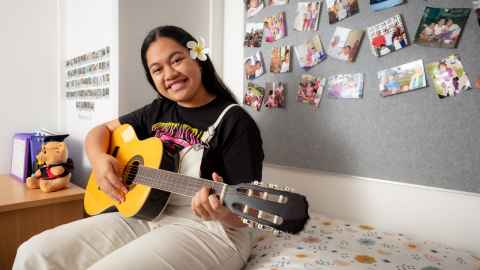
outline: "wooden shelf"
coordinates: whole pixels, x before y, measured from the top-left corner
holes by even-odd
[[[57,192],[45,193],[38,189],[29,189],[21,182],[12,176],[4,175],[0,175],[0,213],[3,212],[45,205],[82,199],[84,194],[84,189],[70,183],[68,188]]]
[[[76,220],[83,218],[84,214],[83,207],[83,203],[84,189],[72,184],[66,189],[50,193],[45,193],[38,189],[28,189],[24,183],[11,176],[5,175],[0,175],[0,229],[0,239],[2,239],[0,246],[0,269],[11,269],[16,253],[17,247],[32,236],[50,228]]]

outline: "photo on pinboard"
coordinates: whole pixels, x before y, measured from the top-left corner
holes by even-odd
[[[473,0],[473,7],[475,12],[477,16],[477,20],[480,27],[480,0]]]
[[[386,9],[402,4],[405,1],[403,0],[370,0],[370,5],[371,7],[374,11],[378,11]]]
[[[288,4],[288,0],[267,0],[267,5],[270,6],[283,5]]]
[[[265,42],[271,43],[283,38],[286,36],[286,29],[285,12],[279,12],[277,15],[266,17],[264,21],[264,30]]]
[[[246,11],[247,17],[251,17],[256,15],[258,13],[263,9],[265,5],[263,0],[244,0],[245,4]]]
[[[252,80],[257,78],[264,74],[265,72],[263,59],[261,51],[257,51],[257,53],[253,56],[248,57],[246,58],[244,63],[245,75],[247,80]]]
[[[364,75],[361,73],[357,73],[353,74],[341,74],[328,77],[327,86],[327,96],[332,98],[345,99],[358,99],[363,98],[363,89]]]
[[[297,14],[295,18],[294,25],[294,29],[298,31],[318,31],[320,14],[321,6],[323,1],[317,1],[313,2],[297,2]]]
[[[310,68],[316,65],[322,61],[326,59],[326,53],[325,53],[319,37],[320,36],[316,35],[312,39],[308,40],[302,44],[295,46],[294,48],[300,67],[305,68]]]
[[[316,77],[309,74],[303,74],[299,82],[297,93],[297,101],[301,103],[313,106],[314,108],[318,108],[320,103],[325,86],[326,82],[326,78]]]
[[[356,0],[326,0],[329,20],[329,23],[332,24],[343,20],[349,17],[358,13],[359,12],[359,8],[358,1]]]
[[[244,42],[244,47],[258,48],[261,47],[262,43],[263,33],[263,23],[247,23],[246,26],[246,30]]]
[[[280,108],[285,108],[286,104],[286,86],[284,82],[280,82],[277,81],[273,82],[267,82],[266,85],[266,91],[267,95],[265,103],[265,107],[269,109]]]
[[[363,30],[356,30],[350,29],[343,27],[336,27],[333,35],[328,45],[327,54],[337,59],[350,62],[353,62],[358,52],[363,34]]]
[[[424,46],[442,48],[456,48],[460,39],[463,30],[471,10],[470,8],[442,8],[426,7],[418,27],[415,37],[415,43]]]
[[[463,91],[471,89],[471,85],[468,77],[458,56],[453,54],[439,61],[428,64],[426,69],[429,76],[433,82],[434,89],[439,98],[443,98],[451,96],[455,96],[459,94]]]
[[[247,90],[244,96],[244,104],[251,107],[256,111],[260,111],[261,107],[262,106],[265,93],[265,91],[264,87],[258,85],[253,83],[249,82],[247,86]]]
[[[367,28],[367,33],[369,40],[371,50],[374,55],[378,57],[397,51],[409,45],[407,36],[403,22],[402,18],[399,14],[382,21],[382,22]]]
[[[291,52],[291,47],[287,45],[279,47],[273,47],[272,50],[271,60],[270,67],[270,72],[275,73],[281,73],[290,72],[291,70],[291,60],[290,62],[291,56],[290,58]]]
[[[421,59],[414,61],[398,66],[386,69],[378,72],[377,76],[379,81],[379,86],[380,94],[384,97],[407,92],[418,89],[426,87],[426,82],[423,62]]]

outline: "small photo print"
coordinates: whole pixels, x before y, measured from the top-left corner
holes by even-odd
[[[380,23],[367,28],[367,34],[370,42],[370,46],[373,54],[378,57],[383,56],[390,53],[401,49],[408,46],[408,42],[407,37],[401,15],[396,15]]]
[[[254,47],[256,48],[261,47],[263,35],[263,23],[247,23],[246,26],[246,30],[244,44],[245,47]]]
[[[403,0],[370,0],[370,4],[371,8],[375,11],[378,11],[393,7],[401,4],[405,1]]]
[[[320,12],[322,1],[318,1],[314,2],[301,2],[297,3],[297,13],[294,24],[294,29],[298,31],[318,31]]]
[[[342,27],[336,27],[335,31],[328,45],[327,54],[335,58],[349,62],[353,62],[358,52],[363,34],[363,30],[354,30]]]
[[[246,9],[247,17],[251,17],[255,15],[259,12],[264,8],[264,1],[262,0],[244,0]]]
[[[475,85],[476,89],[480,89],[480,74],[477,78],[476,82],[475,80]]]
[[[282,5],[288,4],[288,0],[265,0],[267,1],[267,5],[269,6]]]
[[[332,24],[338,22],[359,12],[359,6],[357,0],[326,0],[328,12],[329,19],[329,23]]]
[[[291,50],[290,46],[283,46],[279,47],[273,47],[272,50],[270,69],[270,72],[275,73],[281,73],[290,72],[291,70],[290,58]]]
[[[378,72],[379,86],[380,93],[384,97],[406,92],[413,90],[422,88],[426,86],[426,82],[423,64],[423,62],[421,59],[412,62],[395,67],[383,70]]]
[[[279,12],[278,14],[270,17],[265,18],[264,23],[264,31],[265,41],[271,43],[276,41],[286,36],[285,16],[285,12]]]
[[[244,104],[251,107],[259,112],[262,105],[264,97],[265,91],[266,90],[262,87],[253,83],[249,82],[248,85],[247,91],[244,97]]]
[[[362,73],[356,73],[354,74],[345,74],[335,75],[328,78],[327,87],[327,97],[346,99],[358,99],[363,97],[363,81],[364,81]]]
[[[477,20],[479,25],[480,25],[480,0],[474,0],[473,3],[473,7],[475,12],[477,16]]]
[[[294,47],[295,51],[300,67],[305,68],[310,68],[314,66],[322,61],[326,59],[326,56],[318,34],[311,39],[300,45]]]
[[[264,74],[265,72],[262,55],[260,51],[259,51],[253,56],[251,56],[245,59],[245,69],[246,79],[248,80],[252,80],[257,78]]]
[[[283,82],[267,82],[266,85],[267,98],[266,99],[265,105],[268,109],[279,108],[285,108],[286,102],[286,90],[285,83]]]
[[[450,55],[450,56],[440,61],[431,63],[427,65],[427,73],[433,81],[434,88],[439,98],[444,98],[449,96],[453,96],[457,95],[463,91],[469,90],[471,86],[469,79],[466,74],[462,64],[459,58],[455,55]]]
[[[311,105],[318,108],[326,82],[326,78],[318,78],[308,74],[302,75],[298,86],[297,97],[297,101],[306,104]]]
[[[423,46],[443,48],[456,48],[462,32],[471,10],[470,8],[442,8],[426,7],[422,18],[419,24],[415,37],[415,43]]]

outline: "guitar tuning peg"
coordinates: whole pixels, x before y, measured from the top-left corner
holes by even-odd
[[[278,185],[277,184],[273,184],[269,183],[268,186],[270,188],[274,189],[278,189]]]
[[[288,186],[286,186],[282,189],[285,191],[288,191],[293,192],[294,190],[294,189]]]
[[[273,227],[266,225],[264,225],[263,230],[266,231],[273,231],[274,230]]]
[[[265,225],[261,224],[257,224],[256,227],[261,230],[264,230],[265,229]]]
[[[265,187],[265,184],[259,181],[256,180],[252,182],[252,184],[258,186]]]
[[[277,236],[281,234],[281,231],[275,229],[271,232],[273,232],[273,235]]]
[[[241,218],[242,223],[247,224],[249,224],[250,220],[249,220],[245,218]]]

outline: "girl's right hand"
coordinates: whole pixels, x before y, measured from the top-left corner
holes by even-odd
[[[121,170],[120,165],[116,159],[112,156],[105,153],[97,156],[92,164],[96,177],[96,181],[101,190],[111,197],[113,199],[119,202],[123,202],[125,199],[125,195],[128,191],[121,178]]]

